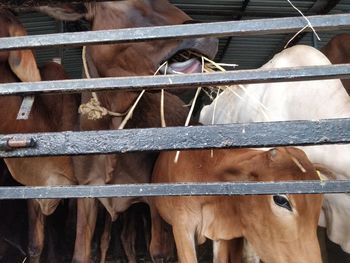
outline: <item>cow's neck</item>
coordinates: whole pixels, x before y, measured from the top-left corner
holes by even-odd
[[[208,200],[212,198],[213,202],[208,202],[202,206],[202,223],[200,231],[199,236],[204,236],[212,240],[228,240],[242,236],[241,227],[241,223],[239,219],[239,215],[238,210],[235,206],[235,197],[220,197],[210,198],[209,196]],[[219,215],[223,214],[223,216]]]
[[[114,58],[115,55],[122,56],[118,49],[114,50],[116,48],[111,45],[105,45],[101,46],[97,46],[89,47],[86,54],[87,54],[86,59],[88,63],[91,77],[111,77],[128,76],[133,74],[123,69],[122,65],[119,66],[118,59]],[[85,5],[88,11],[86,17],[90,22],[91,20],[92,30],[102,30],[120,28],[121,23],[120,19],[121,15],[120,14],[123,10],[122,5],[128,3],[114,2],[100,2],[96,3],[86,3]],[[97,96],[102,106],[108,110],[115,113],[126,113],[130,108],[138,95],[138,93],[133,92],[111,91],[106,92],[98,92]],[[118,9],[114,8],[117,3]]]

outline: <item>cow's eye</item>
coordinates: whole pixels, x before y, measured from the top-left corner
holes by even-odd
[[[292,211],[292,208],[290,203],[287,197],[288,196],[282,195],[275,195],[274,194],[273,199],[275,203],[275,204],[279,206],[289,210],[290,211]]]

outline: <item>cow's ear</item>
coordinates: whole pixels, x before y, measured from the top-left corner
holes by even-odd
[[[87,13],[87,9],[84,4],[80,3],[76,4],[63,4],[59,6],[43,6],[35,7],[35,10],[46,14],[56,19],[66,21],[76,21],[83,18],[86,18]]]
[[[40,75],[34,55],[31,50],[11,50],[9,53],[8,62],[11,69],[21,81],[25,82],[29,82],[40,81],[41,79]],[[25,31],[22,27],[19,27],[15,24],[9,28],[9,34],[11,37],[27,35]]]

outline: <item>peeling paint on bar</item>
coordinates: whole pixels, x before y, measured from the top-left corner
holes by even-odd
[[[279,194],[304,194],[333,193],[350,193],[350,180],[333,180],[331,181],[298,181],[276,182],[234,182],[194,183],[158,184],[127,184],[94,186],[61,186],[39,187],[0,187],[0,199],[32,199],[43,198],[47,199],[56,198],[77,198],[86,197],[90,198],[113,197],[128,197],[151,196],[187,196],[210,195],[262,195],[278,193]]]
[[[61,46],[71,45],[78,46],[93,44],[122,43],[126,42],[147,41],[159,39],[178,39],[204,37],[211,36],[215,37],[259,35],[270,34],[289,33],[296,32],[308,24],[305,19],[301,17],[288,17],[286,18],[260,19],[239,21],[204,23],[181,25],[150,27],[110,30],[93,31],[85,32],[63,33],[5,38],[1,38],[0,45],[0,50],[18,49],[38,47]],[[348,28],[350,27],[350,14],[310,16],[308,18],[314,29],[318,31],[337,30]]]
[[[121,153],[141,151],[179,150],[184,149],[230,148],[253,147],[269,147],[289,145],[308,145],[323,144],[350,143],[350,118],[344,119],[323,120],[315,121],[294,121],[238,124],[203,126],[176,127],[97,131],[42,133],[6,135],[0,135],[0,142],[5,142],[14,137],[18,140],[31,140],[35,142],[34,147],[0,151],[0,157],[14,157],[37,156],[94,154],[105,153]],[[242,129],[245,129],[245,134],[241,133]]]
[[[178,75],[156,76],[121,77],[111,78],[82,79],[74,80],[46,81],[27,83],[23,82],[15,83],[0,84],[0,95],[27,95],[45,93],[78,93],[84,91],[101,91],[111,89],[127,91],[135,91],[145,89],[149,90],[162,89],[169,89],[188,88],[196,86],[203,86],[236,84],[259,83],[311,80],[320,79],[343,79],[350,78],[350,64],[339,64],[337,65],[315,66],[288,68],[272,69],[239,70],[204,74],[184,74]]]

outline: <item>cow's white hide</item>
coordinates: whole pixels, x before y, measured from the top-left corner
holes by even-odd
[[[200,121],[204,124],[219,124],[253,122],[293,120],[312,120],[334,118],[350,117],[350,98],[339,80],[320,80],[316,81],[308,81],[239,85],[235,85],[221,93],[212,104],[204,107],[200,116]],[[350,254],[350,196],[346,194],[339,194],[335,195],[326,195],[323,207],[322,224],[326,224],[329,238],[334,242],[339,244],[346,251]],[[330,170],[337,179],[350,179],[350,145],[325,145],[319,146],[300,147],[306,152],[310,160],[314,163],[320,164]],[[321,65],[330,65],[329,60],[319,51],[309,46],[297,45],[278,54],[261,68],[267,69],[272,68],[295,67]]]

